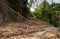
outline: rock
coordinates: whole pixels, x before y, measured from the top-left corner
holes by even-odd
[[[45,32],[43,35],[43,36],[48,38],[53,37],[55,37],[57,33],[57,31],[53,30],[52,30]]]
[[[58,36],[60,37],[60,32],[58,32]]]

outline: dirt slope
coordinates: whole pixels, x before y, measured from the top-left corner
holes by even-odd
[[[26,34],[30,34],[34,32],[38,32],[40,30],[44,28],[51,27],[52,25],[48,23],[44,22],[40,20],[28,20],[28,21],[17,23],[19,22],[11,22],[4,25],[1,25],[0,30],[0,38],[3,39],[16,39],[14,38],[19,39],[27,39],[31,37],[28,35]],[[33,36],[35,35],[31,36],[32,39],[35,38],[36,39],[40,37],[35,37]],[[25,36],[26,36],[27,37],[25,37]],[[24,37],[24,38],[23,38],[23,37]]]

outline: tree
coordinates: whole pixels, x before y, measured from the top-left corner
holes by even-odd
[[[39,7],[35,10],[36,11],[32,13],[36,16],[34,17],[44,20],[46,20],[47,15],[46,11],[49,9],[47,9],[49,6],[49,4],[46,0],[46,5],[44,5],[44,2],[41,3]]]
[[[10,5],[14,10],[18,12],[25,17],[27,17],[28,16],[30,12],[28,6],[27,8],[28,0],[8,0],[8,2],[12,5]]]
[[[56,26],[60,26],[59,19],[60,21],[60,16],[59,18],[60,14],[60,7],[59,9],[60,5],[59,3],[53,3],[54,7],[53,5],[54,15],[54,25]]]
[[[27,17],[29,15],[29,12],[30,12],[28,7],[27,7],[28,2],[27,2],[28,0],[0,0],[0,14],[2,15],[0,16],[1,19],[0,20],[1,20],[1,23],[0,23],[1,24],[2,22],[8,22],[8,21],[17,21],[17,19],[19,15],[19,21],[22,21],[20,20],[21,18],[22,17],[23,19],[25,19],[25,17]],[[22,16],[20,17],[20,16]],[[18,13],[19,12],[19,13]]]
[[[55,26],[56,26],[60,25],[60,17],[59,19],[60,13],[60,4],[56,3],[49,4],[47,1],[45,1],[41,3],[39,7],[35,10],[36,11],[32,13],[32,17],[40,19],[48,22]],[[46,3],[45,5],[43,4]]]

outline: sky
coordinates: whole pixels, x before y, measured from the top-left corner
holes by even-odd
[[[58,3],[60,3],[60,0],[53,0],[53,2]],[[51,3],[52,0],[46,0],[50,3]]]
[[[38,2],[39,3],[34,2],[36,3],[33,3],[31,8],[30,9],[31,12],[35,11],[35,7],[36,8],[41,4],[43,0],[37,0]],[[53,1],[53,2],[58,3],[60,3],[60,0],[53,0]],[[47,0],[45,1],[49,1],[47,2],[51,4],[52,2],[52,0]],[[37,5],[38,5],[38,6],[37,7]]]

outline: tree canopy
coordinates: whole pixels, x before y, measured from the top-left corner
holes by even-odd
[[[31,15],[33,18],[37,18],[47,22],[46,21],[54,25],[54,26],[57,26],[60,25],[59,23],[59,15],[60,15],[60,4],[58,3],[49,4],[47,1],[45,1],[41,3],[40,6],[33,13],[31,13]],[[45,3],[45,6],[44,3]],[[52,7],[54,7],[52,8]],[[53,5],[53,6],[52,5]],[[45,9],[45,10],[44,10]]]

